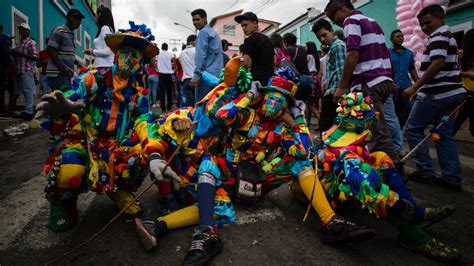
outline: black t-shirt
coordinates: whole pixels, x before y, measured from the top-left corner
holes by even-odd
[[[260,81],[263,86],[267,85],[268,81],[274,73],[274,54],[273,45],[271,41],[267,36],[260,33],[254,33],[246,38],[243,45],[242,49],[242,53],[251,56],[252,62],[251,73],[255,81]]]
[[[307,53],[305,48],[301,46],[297,45],[299,46],[292,46],[287,48],[287,51],[291,58],[295,66],[299,73],[305,75],[309,75],[310,73],[308,69],[307,62]],[[296,50],[297,50],[296,58],[295,56]]]

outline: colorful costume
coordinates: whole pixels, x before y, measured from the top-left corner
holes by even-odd
[[[82,74],[74,80],[73,85],[62,92],[57,92],[45,97],[38,107],[38,116],[46,115],[51,118],[42,126],[49,130],[54,140],[54,145],[50,150],[43,172],[49,181],[45,189],[47,199],[51,204],[49,227],[54,231],[63,231],[74,225],[77,218],[76,202],[78,194],[89,190],[101,194],[105,193],[123,209],[133,198],[132,192],[138,188],[147,174],[148,164],[147,157],[152,151],[143,143],[129,137],[131,131],[147,131],[142,128],[134,129],[135,121],[149,114],[148,91],[138,86],[135,76],[142,68],[145,61],[155,56],[158,52],[157,48],[149,41],[155,39],[144,25],[137,26],[131,21],[131,30],[107,36],[105,41],[117,55],[114,65],[108,70],[98,71],[94,69]],[[140,205],[134,204],[125,212],[134,214],[140,211]],[[74,106],[80,104],[81,108],[68,109],[67,105]]]
[[[401,245],[422,253],[436,259],[450,261],[459,259],[460,255],[457,250],[446,246],[424,232],[419,225],[426,227],[445,218],[451,214],[453,210],[451,206],[440,208],[423,208],[419,207],[407,189],[389,156],[383,152],[376,152],[369,154],[366,144],[370,141],[372,131],[376,122],[376,113],[369,97],[364,98],[362,93],[351,93],[343,96],[339,103],[338,114],[333,127],[323,133],[323,146],[315,150],[314,160],[321,182],[328,196],[336,203],[342,202],[352,199],[359,201],[369,212],[388,220],[400,231],[399,240]]]

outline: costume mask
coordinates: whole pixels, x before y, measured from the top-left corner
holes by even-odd
[[[261,106],[259,110],[259,113],[265,118],[271,120],[275,120],[285,113],[286,108],[287,110],[288,101],[287,97],[285,95],[278,91],[268,91],[265,95]]]
[[[127,79],[131,76],[135,74],[142,66],[143,62],[143,53],[135,48],[127,46],[122,46],[117,50],[115,57],[115,63],[113,67],[114,73],[125,79]]]

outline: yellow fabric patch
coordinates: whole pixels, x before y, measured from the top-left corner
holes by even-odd
[[[337,140],[330,145],[332,147],[336,148],[340,148],[348,146],[352,144],[358,140],[368,135],[370,131],[368,130],[364,130],[363,132],[359,134],[352,132],[347,132],[344,134]]]
[[[56,179],[56,185],[61,188],[67,189],[71,189],[72,188],[70,184],[70,179],[72,176],[76,176],[80,178],[85,172],[85,166],[74,164],[62,164],[60,168],[58,175]]]

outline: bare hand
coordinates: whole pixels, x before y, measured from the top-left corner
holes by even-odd
[[[185,118],[180,119],[173,122],[173,128],[178,131],[180,131],[187,130],[193,126],[192,123],[192,122],[189,118],[185,117]]]
[[[84,52],[85,54],[92,55],[93,53],[93,49],[85,49]]]
[[[338,88],[335,92],[333,96],[333,100],[336,105],[341,97],[342,99],[343,93],[344,95],[345,90],[344,88]]]
[[[416,88],[412,87],[408,87],[410,88],[405,89],[402,94],[403,97],[407,98],[411,98],[414,93],[416,92]]]
[[[194,78],[192,79],[191,79],[189,84],[192,86],[196,86],[198,82],[198,80],[195,80]]]

